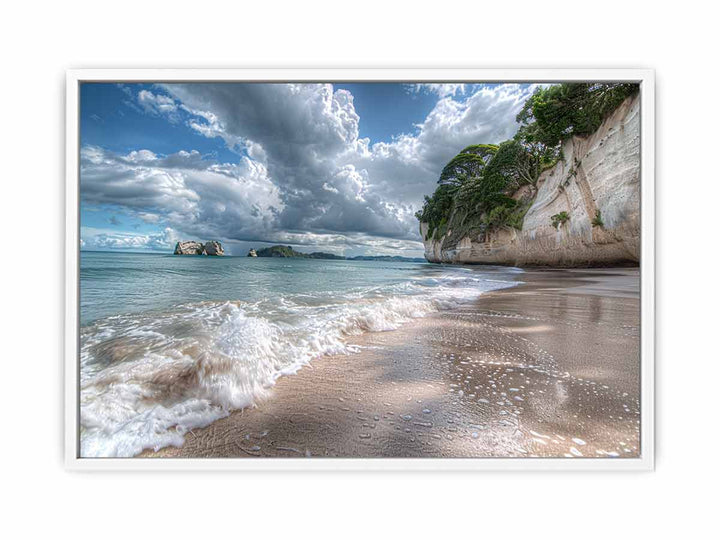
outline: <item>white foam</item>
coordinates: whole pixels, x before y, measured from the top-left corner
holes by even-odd
[[[279,376],[293,373],[321,354],[352,354],[356,349],[347,344],[347,337],[364,333],[394,330],[410,320],[473,300],[485,291],[512,286],[515,282],[485,281],[470,274],[462,276],[452,275],[428,285],[412,281],[395,285],[382,295],[375,287],[369,296],[364,293],[318,305],[302,305],[285,298],[278,298],[274,309],[267,309],[268,303],[208,302],[178,306],[165,312],[115,316],[103,319],[81,330],[81,456],[126,457],[136,455],[146,449],[157,449],[167,446],[182,446],[187,431],[205,426],[237,409],[247,407],[265,394]]]

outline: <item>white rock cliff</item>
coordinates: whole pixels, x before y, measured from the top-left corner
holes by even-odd
[[[429,226],[421,222],[420,229],[424,242],[426,259],[432,262],[495,264],[523,266],[601,266],[638,263],[640,256],[640,117],[639,96],[628,99],[606,119],[596,132],[585,138],[575,137],[564,144],[563,153],[565,159],[541,175],[535,200],[525,216],[522,231],[509,228],[491,232],[487,235],[457,237],[450,229],[443,237],[424,240]],[[565,211],[570,218],[556,229],[550,217]]]

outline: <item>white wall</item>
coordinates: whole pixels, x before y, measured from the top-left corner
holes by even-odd
[[[716,530],[717,412],[712,397],[718,383],[717,324],[709,320],[718,296],[716,222],[719,184],[715,135],[717,116],[717,21],[706,2],[661,3],[606,0],[602,2],[509,2],[407,3],[368,0],[364,2],[291,2],[158,2],[126,0],[119,2],[49,2],[44,6],[18,2],[4,3],[0,43],[5,71],[0,89],[2,153],[3,311],[0,388],[3,471],[0,531],[16,528],[15,538],[70,533],[76,538],[183,538],[290,536],[308,524],[315,538],[416,536],[625,538],[650,533],[698,537],[705,526]],[[265,66],[646,67],[657,69],[658,300],[657,471],[645,474],[88,474],[63,471],[61,381],[64,69],[74,67],[229,67]]]

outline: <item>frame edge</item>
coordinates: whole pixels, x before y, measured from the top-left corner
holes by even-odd
[[[66,69],[65,148],[65,222],[64,419],[64,463],[67,470],[162,470],[311,471],[315,470],[374,471],[422,470],[471,471],[559,471],[655,471],[655,106],[655,71],[651,69],[520,69],[392,68],[306,69],[252,68],[245,69]],[[549,458],[540,461],[530,458],[432,458],[422,459],[380,458],[376,459],[346,458],[315,460],[272,458],[257,460],[185,459],[84,459],[79,456],[78,344],[79,272],[79,91],[81,82],[124,80],[144,81],[173,80],[206,81],[214,77],[226,80],[252,81],[259,77],[276,81],[288,80],[293,75],[307,81],[319,78],[334,81],[349,77],[353,80],[388,80],[447,81],[452,79],[485,82],[499,81],[514,82],[580,80],[618,80],[639,82],[641,86],[641,409],[641,454],[639,458],[587,458],[583,459]]]

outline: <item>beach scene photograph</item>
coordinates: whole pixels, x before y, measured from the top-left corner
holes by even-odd
[[[641,85],[624,81],[508,82],[104,82],[82,82],[79,87],[78,458],[179,459],[483,458],[628,460],[641,458]]]

